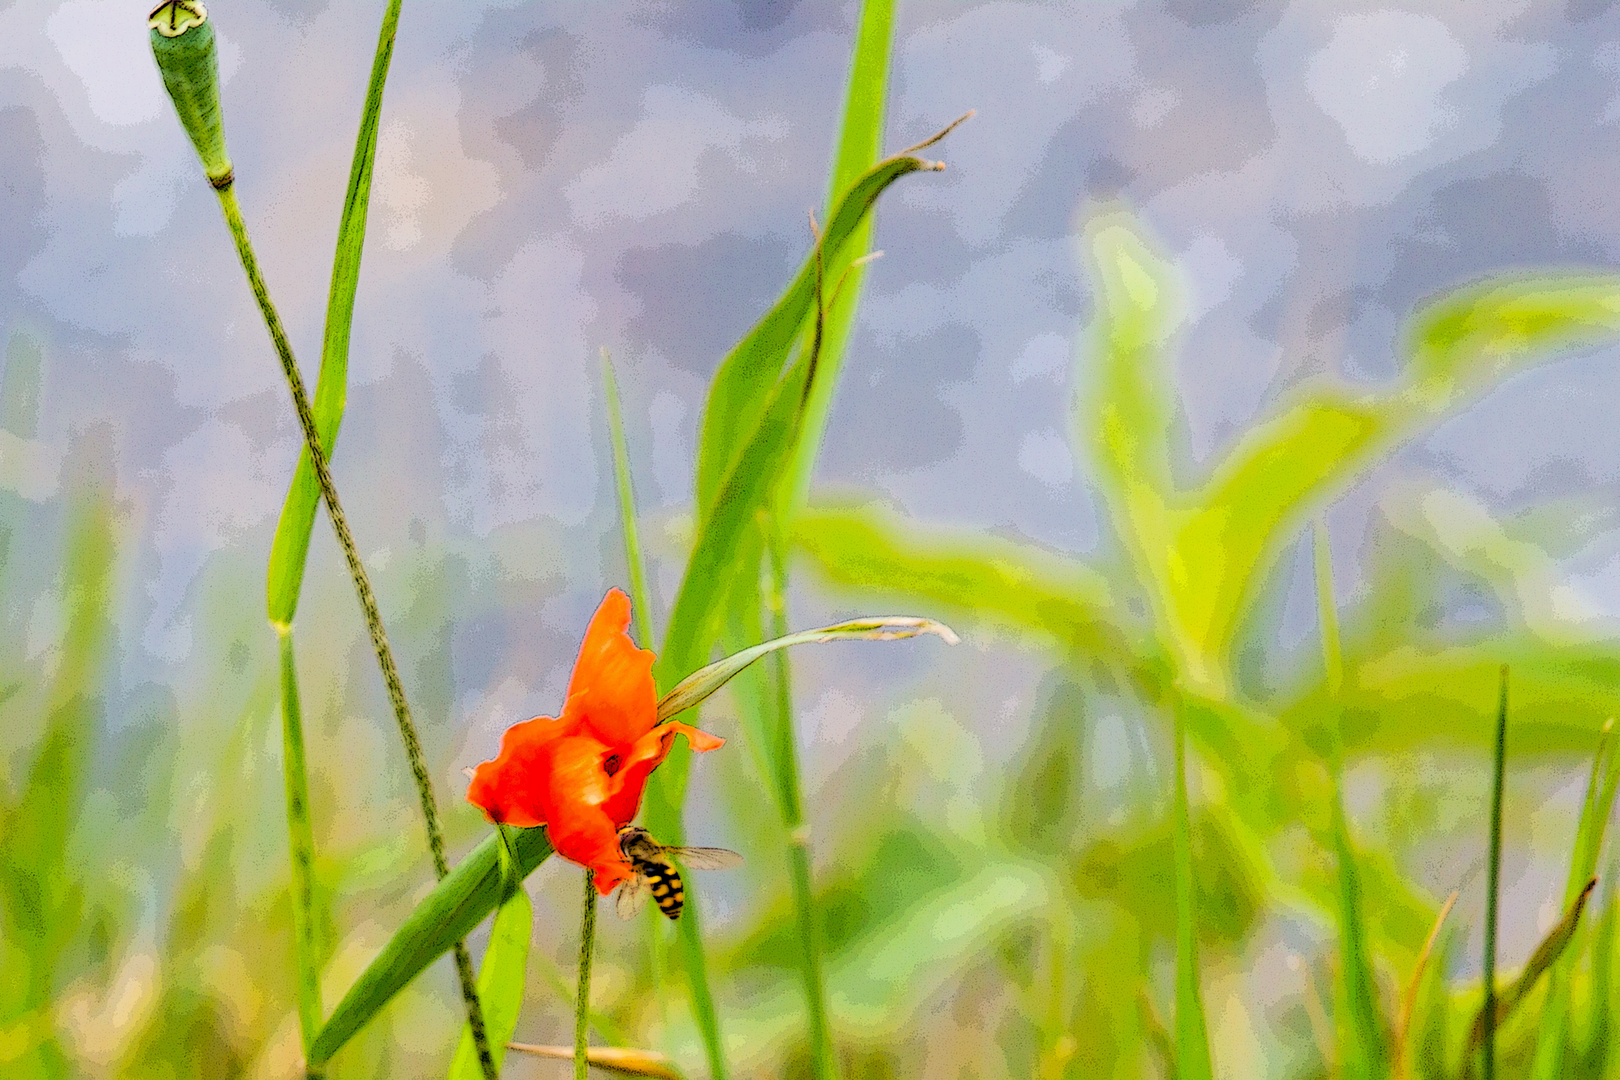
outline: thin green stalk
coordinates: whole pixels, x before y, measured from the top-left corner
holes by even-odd
[[[829,1019],[813,890],[809,830],[804,819],[792,704],[791,671],[785,650],[773,653],[776,722],[774,759],[776,764],[779,801],[788,838],[795,918],[800,940],[800,964],[809,1016],[810,1038],[814,1075],[820,1080],[837,1080],[838,1066]],[[769,544],[771,576],[767,603],[771,616],[773,639],[787,634],[786,601],[787,579],[786,541],[779,517],[771,522]]]
[[[1175,1032],[1177,1077],[1181,1080],[1210,1080],[1213,1074],[1199,980],[1195,910],[1195,883],[1192,859],[1190,811],[1186,782],[1185,727],[1178,702],[1174,718],[1174,751],[1175,761],[1173,827],[1177,943],[1176,958]]]
[[[608,349],[600,350],[605,407],[608,421],[628,580],[637,637],[643,647],[653,647],[652,610],[643,554],[639,541],[639,531],[621,403],[615,372]],[[643,920],[650,978],[654,987],[662,990],[668,965],[666,942],[658,919]],[[660,1028],[668,1024],[664,993],[657,992],[654,997]]]
[[[687,972],[694,1013],[702,1036],[712,1080],[727,1080],[728,1075],[718,1013],[708,979],[697,906],[689,886],[684,914],[677,924],[677,938]]]
[[[1505,783],[1505,749],[1507,714],[1508,672],[1505,665],[1501,669],[1499,703],[1495,738],[1486,902],[1486,920],[1483,965],[1484,999],[1484,1032],[1482,1046],[1482,1073],[1485,1080],[1494,1080],[1497,1000],[1495,982],[1498,912],[1502,840],[1502,808]]]
[[[615,478],[631,599],[637,636],[643,648],[651,648],[653,641],[650,598],[643,555],[641,550],[630,467],[619,393],[614,369],[607,348],[600,351],[605,402],[613,454]]]
[[[307,1076],[313,1080],[324,1074],[321,1069],[307,1065],[309,1052],[323,1019],[319,981],[319,960],[316,946],[313,877],[313,846],[303,732],[291,626],[277,629],[280,646],[284,768],[291,867],[292,908],[298,987],[298,1009]]]
[[[574,1043],[574,1080],[588,1080],[588,1035],[590,1023],[589,992],[595,932],[597,902],[598,896],[594,881],[594,872],[587,867],[584,874],[584,890],[581,937],[577,978],[577,989]]]
[[[257,263],[234,191],[234,183],[215,189],[241,261],[283,369],[329,517],[351,575],[396,718],[418,793],[437,878],[443,879],[449,871],[436,804],[424,756],[369,579],[358,553],[334,484],[315,424],[299,369]],[[498,1072],[488,1047],[471,961],[463,942],[456,943],[454,953],[469,1022],[487,1080],[496,1080]]]

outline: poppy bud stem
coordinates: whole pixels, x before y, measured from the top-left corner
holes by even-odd
[[[152,10],[148,23],[153,54],[167,90],[183,126],[201,160],[210,184],[217,190],[229,187],[233,179],[232,166],[226,151],[219,91],[219,77],[215,34],[204,5],[198,0],[169,0]]]
[[[443,879],[449,872],[437,807],[425,758],[369,578],[360,559],[322,447],[300,371],[254,254],[233,185],[216,186],[216,192],[240,259],[283,370],[333,529],[351,574],[404,745],[419,798],[437,878]],[[489,1049],[471,959],[463,941],[455,944],[453,952],[471,1031],[485,1080],[497,1080],[499,1073]]]
[[[577,978],[574,1061],[574,1080],[588,1080],[588,1068],[589,991],[594,942],[597,903],[598,895],[594,881],[594,871],[587,867],[584,872],[584,890],[581,939]]]

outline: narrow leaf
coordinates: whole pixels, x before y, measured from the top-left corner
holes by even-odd
[[[1186,783],[1185,731],[1178,715],[1174,720],[1175,766],[1173,804],[1173,836],[1176,920],[1176,952],[1175,1035],[1177,1080],[1213,1080],[1213,1071],[1201,994],[1198,958],[1196,913],[1196,886],[1193,870],[1191,826]]]
[[[608,351],[604,348],[601,352],[603,386],[614,464],[614,473],[620,513],[621,533],[625,550],[627,573],[638,638],[648,648],[654,640],[652,629],[650,595],[640,542],[632,481],[616,376]]]
[[[888,68],[893,34],[895,0],[862,0],[860,10],[837,152],[829,184],[826,219],[832,221],[838,200],[878,159],[883,137]],[[789,509],[804,504],[841,369],[844,349],[858,309],[865,270],[860,261],[870,252],[875,213],[862,220],[852,232],[848,243],[824,265],[825,278],[837,285],[826,313],[820,363],[823,372],[811,388],[788,488]]]
[[[977,619],[986,619],[1043,635],[1086,652],[1130,656],[1141,651],[1140,636],[1113,595],[1107,579],[1086,564],[1029,543],[1019,543],[975,531],[916,525],[877,505],[818,504],[800,512],[793,524],[793,542],[828,580],[843,587],[904,598],[908,602],[944,605]]]
[[[1486,894],[1486,919],[1483,964],[1484,1003],[1476,1029],[1479,1037],[1470,1036],[1470,1046],[1481,1045],[1483,1052],[1483,1069],[1485,1080],[1495,1080],[1496,1031],[1501,1018],[1496,989],[1496,976],[1502,834],[1502,814],[1505,783],[1505,754],[1508,707],[1508,674],[1505,666],[1500,673],[1499,707],[1497,715],[1490,815]],[[1577,907],[1572,913],[1578,919],[1579,911]],[[1571,921],[1568,928],[1571,933],[1575,924]],[[1470,1052],[1465,1060],[1473,1060]]]
[[[478,975],[478,990],[491,1054],[498,1069],[516,1028],[523,1000],[527,963],[532,935],[533,917],[532,905],[525,891],[519,887],[500,907],[493,922],[490,940]],[[464,1026],[448,1076],[449,1080],[482,1080],[483,1075],[469,1025]]]
[[[1420,988],[1432,954],[1444,924],[1458,897],[1458,893],[1454,890],[1444,903],[1417,957],[1410,980],[1402,1000],[1393,1049],[1394,1075],[1397,1080],[1404,1080],[1410,1074],[1410,1060],[1409,1039],[1412,1021]]]
[[[627,1075],[650,1077],[660,1080],[684,1080],[665,1055],[653,1051],[625,1048],[592,1046],[587,1051],[589,1064],[594,1067]],[[575,1050],[570,1046],[542,1045],[511,1042],[510,1049],[535,1056],[557,1060],[572,1060]]]
[[[312,409],[322,447],[330,460],[346,403],[346,380],[353,313],[366,230],[382,98],[394,46],[401,0],[389,0],[382,23],[361,118],[338,235],[328,302],[320,368]],[[275,533],[267,576],[267,601],[269,620],[278,626],[291,624],[297,607],[315,514],[320,495],[307,447],[301,452]]]
[[[770,388],[778,382],[791,350],[813,314],[816,302],[818,266],[836,265],[882,192],[899,177],[918,171],[939,171],[944,165],[917,157],[910,150],[880,162],[861,175],[845,192],[830,215],[823,235],[777,303],[723,359],[712,383],[702,425],[696,477],[696,502],[700,515],[712,507],[730,468],[765,412]],[[912,150],[921,150],[949,132],[949,128]]]
[[[499,840],[492,832],[421,901],[343,997],[316,1038],[308,1058],[317,1067],[325,1062],[424,968],[472,931],[503,899],[504,883],[498,855]],[[544,828],[509,830],[520,880],[535,869],[553,852]]]
[[[1470,1057],[1475,1049],[1484,1050],[1488,1078],[1494,1055],[1489,1045],[1494,1033],[1529,995],[1541,977],[1563,954],[1573,938],[1586,904],[1597,882],[1595,878],[1587,882],[1560,920],[1540,942],[1517,980],[1500,995],[1488,994],[1470,1030],[1468,1046]]]
[[[957,644],[960,640],[949,627],[932,619],[897,616],[873,616],[843,622],[816,629],[797,632],[748,648],[709,665],[685,678],[658,702],[657,720],[661,723],[702,702],[745,668],[767,654],[796,645],[844,640],[895,640],[930,634],[938,636],[948,644]]]
[[[321,919],[316,907],[314,884],[314,849],[310,813],[301,708],[292,627],[278,627],[281,672],[280,695],[283,743],[283,763],[291,868],[291,900],[298,993],[298,1012],[304,1052],[308,1054],[321,1024],[320,966],[316,935]]]

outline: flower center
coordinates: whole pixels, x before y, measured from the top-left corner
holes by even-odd
[[[604,763],[604,769],[607,775],[611,777],[617,773],[621,766],[621,760],[619,755],[615,754],[610,754]]]

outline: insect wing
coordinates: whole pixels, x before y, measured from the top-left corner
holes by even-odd
[[[743,865],[744,859],[739,853],[726,849],[703,847],[666,847],[664,853],[675,856],[684,866],[693,869],[711,870],[733,868]]]
[[[623,883],[619,888],[616,901],[616,911],[620,918],[626,920],[632,919],[640,910],[644,904],[648,895],[647,880],[645,876],[638,874],[630,880]]]

